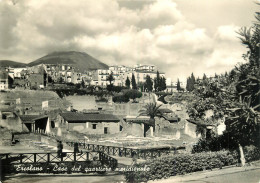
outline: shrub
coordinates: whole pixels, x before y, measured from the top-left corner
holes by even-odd
[[[205,139],[199,139],[198,143],[197,144],[193,146],[192,153],[206,152],[209,151],[219,151],[224,149],[228,149],[232,150],[237,149],[237,147],[236,143],[232,143],[230,138],[228,134],[224,133],[223,135],[219,136],[215,136]]]
[[[245,158],[248,162],[256,160],[259,160],[260,158],[260,149],[252,145],[248,146],[245,146],[244,149]]]
[[[140,91],[133,89],[126,89],[128,90],[123,90],[123,95],[131,99],[135,100],[137,98],[141,98],[142,97],[142,93]]]
[[[112,102],[119,103],[125,103],[129,102],[129,98],[127,96],[123,95],[116,95],[118,96],[114,96],[112,100],[114,101]]]
[[[118,103],[123,103],[121,102],[125,103],[129,102],[129,99],[131,99],[135,100],[136,98],[140,98],[142,97],[142,93],[137,90],[131,89],[124,89],[123,91],[122,89],[122,94],[114,96],[113,98],[113,102]]]
[[[238,163],[238,153],[235,151],[231,152],[229,151],[219,151],[215,152],[206,152],[191,154],[182,154],[166,157],[162,157],[144,162],[143,163],[135,164],[132,168],[148,167],[150,171],[133,171],[123,172],[127,182],[143,182],[151,180],[166,178],[171,176],[180,175],[193,172],[205,170],[211,170],[215,168],[220,168],[220,169],[224,166],[228,166],[233,165]],[[259,159],[260,157],[259,149],[258,149],[253,146],[245,147],[245,156],[248,161]]]
[[[107,85],[107,90],[111,92],[115,92],[118,93],[122,91],[123,89],[127,89],[125,88],[127,87],[121,86]]]

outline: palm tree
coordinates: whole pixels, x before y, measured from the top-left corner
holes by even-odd
[[[155,117],[162,117],[163,115],[159,109],[161,106],[162,105],[158,105],[155,103],[149,103],[145,106],[143,107],[145,108],[139,111],[139,116],[149,116],[150,118],[148,123],[144,123],[144,138],[146,135],[146,133],[150,126],[153,126],[153,131],[155,131]]]

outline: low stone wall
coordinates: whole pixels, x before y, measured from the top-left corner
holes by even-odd
[[[11,145],[12,136],[11,132],[5,129],[6,128],[1,128],[0,131],[1,134],[0,139],[0,145],[4,146],[8,146]]]

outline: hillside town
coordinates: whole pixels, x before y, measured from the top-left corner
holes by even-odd
[[[42,89],[50,87],[50,85],[55,84],[79,84],[84,83],[85,86],[98,86],[104,88],[109,84],[108,77],[111,73],[113,77],[113,86],[126,86],[126,82],[127,78],[132,78],[132,74],[136,79],[137,84],[145,83],[146,79],[146,76],[150,76],[150,78],[155,78],[157,73],[156,67],[153,65],[142,65],[140,64],[133,67],[119,66],[111,66],[107,69],[99,69],[88,71],[84,73],[80,72],[71,64],[41,64],[30,67],[18,68],[7,67],[1,68],[1,79],[0,88],[4,90],[12,88],[37,89]],[[165,91],[170,92],[177,91],[177,81],[175,82],[170,78],[165,79],[166,87]],[[180,86],[183,88],[186,88],[185,82],[180,82]],[[159,76],[165,78],[165,73],[160,71]]]

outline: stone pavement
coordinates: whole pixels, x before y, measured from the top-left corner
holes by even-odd
[[[260,161],[259,161],[249,166],[248,165],[244,167],[228,167],[221,169],[216,169],[212,171],[209,170],[207,171],[196,172],[184,175],[174,176],[167,179],[158,180],[152,181],[147,182],[150,183],[178,183],[182,182],[199,183],[234,183],[232,182],[239,183],[260,183]]]

